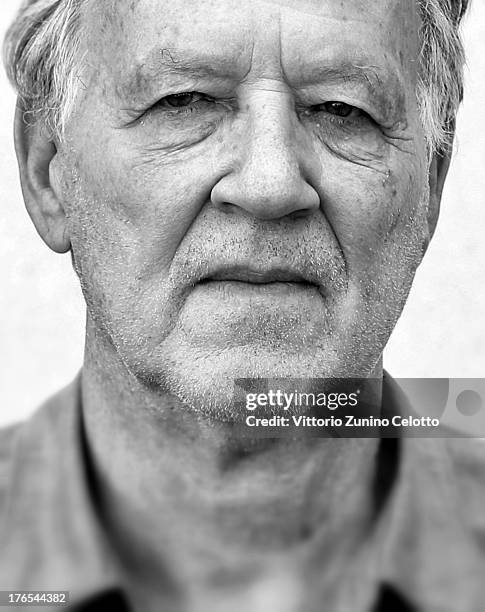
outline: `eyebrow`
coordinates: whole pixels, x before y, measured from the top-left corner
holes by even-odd
[[[374,90],[382,85],[383,81],[388,80],[381,74],[382,70],[379,67],[371,65],[364,66],[354,63],[347,62],[338,65],[337,67],[323,65],[316,67],[309,71],[309,75],[305,74],[304,78],[300,78],[299,86],[310,85],[323,82],[330,84],[341,81],[364,85]]]
[[[205,56],[186,54],[182,55],[174,50],[166,47],[153,49],[142,59],[137,61],[126,77],[117,87],[117,93],[124,98],[130,98],[142,91],[150,88],[154,82],[159,82],[169,76],[178,76],[199,79],[204,78],[237,80],[241,75],[241,71],[236,68],[235,63],[229,57]]]
[[[367,62],[354,61],[356,62],[344,61],[335,66],[323,65],[311,69],[300,78],[298,85],[302,87],[316,87],[339,84],[351,84],[369,91],[373,97],[379,101],[384,110],[390,111],[395,110],[402,110],[405,104],[405,86],[398,72],[389,65],[387,70],[380,66]]]

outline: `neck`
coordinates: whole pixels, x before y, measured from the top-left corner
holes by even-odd
[[[118,360],[102,353],[88,333],[88,338],[82,385],[84,418],[87,440],[100,492],[100,506],[115,542],[124,542],[119,551],[129,571],[157,581],[168,559],[176,581],[209,582],[222,572],[227,577],[249,574],[278,559],[291,559],[290,551],[310,563],[317,557],[321,567],[328,560],[334,567],[336,555],[347,555],[367,531],[373,510],[372,490],[378,441],[374,439],[272,439],[261,442],[231,439],[229,426],[198,417],[173,397],[147,388],[137,381]]]

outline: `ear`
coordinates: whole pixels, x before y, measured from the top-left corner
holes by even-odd
[[[451,162],[452,150],[451,145],[447,153],[435,153],[430,166],[429,175],[429,179],[430,195],[428,213],[428,219],[429,241],[433,237],[439,216],[442,194],[449,167]]]
[[[65,212],[60,197],[60,189],[56,183],[52,163],[57,154],[57,149],[52,139],[47,136],[45,129],[39,121],[29,126],[25,120],[23,108],[19,102],[16,110],[14,127],[15,145],[20,174],[21,185],[25,204],[28,212],[40,236],[51,249],[58,253],[64,253],[70,250],[70,241],[68,236]]]

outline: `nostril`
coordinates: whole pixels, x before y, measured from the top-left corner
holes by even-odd
[[[235,214],[240,214],[241,212],[241,207],[237,205],[226,201],[216,202],[217,209],[218,208],[224,212],[224,213],[232,215]]]
[[[311,213],[312,211],[309,209],[305,208],[301,208],[301,209],[294,211],[293,211],[287,215],[290,219],[295,220],[308,217]]]

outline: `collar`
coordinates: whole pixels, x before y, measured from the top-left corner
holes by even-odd
[[[482,608],[484,595],[483,578],[485,568],[483,554],[478,545],[480,539],[473,525],[475,519],[464,507],[479,486],[482,506],[485,501],[482,484],[475,480],[467,491],[462,485],[468,466],[458,464],[454,449],[455,443],[472,444],[473,440],[460,440],[407,438],[402,440],[403,448],[398,482],[382,520],[378,537],[381,549],[381,576],[385,582],[392,585],[409,599],[419,610],[476,612]],[[485,468],[485,462],[481,462],[481,469]]]
[[[0,588],[11,590],[70,590],[70,600],[75,603],[119,584],[117,568],[107,540],[99,523],[90,496],[83,441],[80,373],[73,383],[50,400],[25,423],[16,428],[7,483],[5,520],[0,538]]]
[[[484,541],[485,521],[482,517],[485,504],[485,445],[482,440],[459,437],[453,438],[450,429],[449,438],[406,437],[399,440],[402,448],[397,480],[380,524],[377,536],[381,552],[381,575],[384,582],[392,585],[412,602],[418,610],[448,612],[477,612],[482,609],[485,592],[483,585],[484,556],[479,544]],[[412,409],[402,389],[389,375],[385,375],[386,395],[392,410],[402,414],[412,414]]]

